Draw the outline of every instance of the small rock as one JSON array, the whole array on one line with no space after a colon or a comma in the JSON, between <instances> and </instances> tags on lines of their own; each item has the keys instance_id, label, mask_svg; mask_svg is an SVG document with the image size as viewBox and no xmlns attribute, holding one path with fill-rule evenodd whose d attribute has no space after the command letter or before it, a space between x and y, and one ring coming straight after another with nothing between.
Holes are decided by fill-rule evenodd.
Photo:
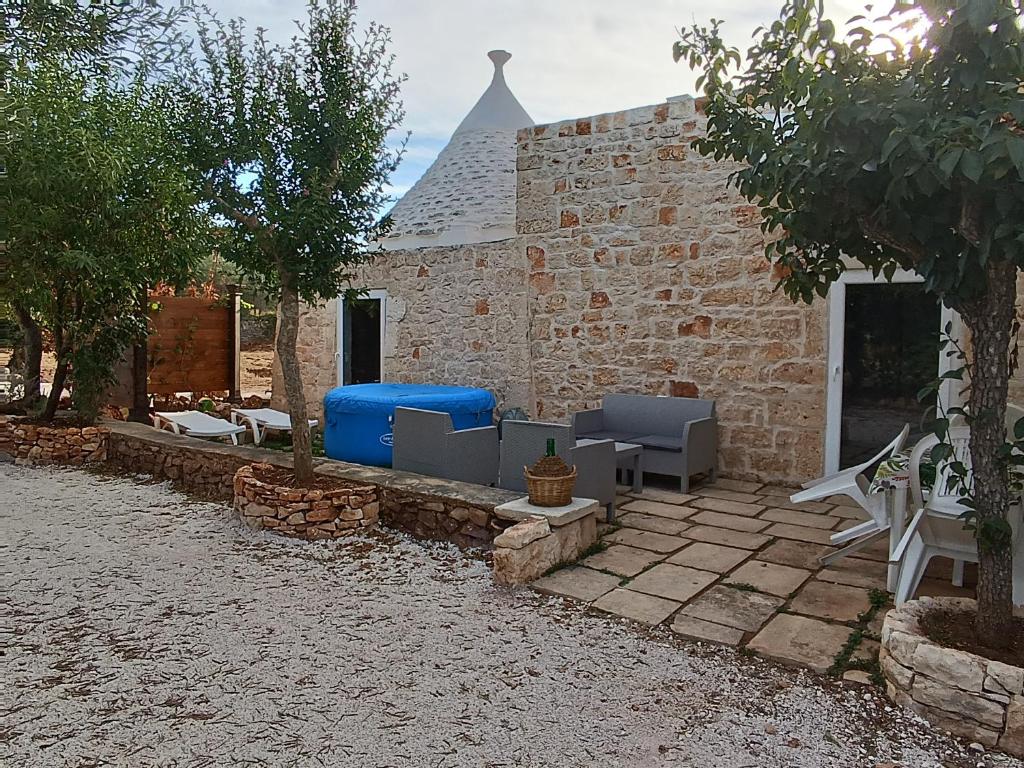
<instances>
[{"instance_id":1,"label":"small rock","mask_svg":"<svg viewBox=\"0 0 1024 768\"><path fill-rule=\"evenodd\" d=\"M776 726L771 724L769 724L764 727L764 731L766 734L773 735L777 734L778 730Z\"/></svg>"},{"instance_id":2,"label":"small rock","mask_svg":"<svg viewBox=\"0 0 1024 768\"><path fill-rule=\"evenodd\" d=\"M969 750L978 753L983 753L986 751L984 746L980 743L976 742L969 743Z\"/></svg>"}]
</instances>

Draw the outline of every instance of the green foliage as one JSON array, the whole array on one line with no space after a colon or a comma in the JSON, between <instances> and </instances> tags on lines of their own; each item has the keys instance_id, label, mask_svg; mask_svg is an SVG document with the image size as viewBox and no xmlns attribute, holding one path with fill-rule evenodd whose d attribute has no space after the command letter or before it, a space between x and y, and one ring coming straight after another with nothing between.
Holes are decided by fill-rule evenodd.
<instances>
[{"instance_id":1,"label":"green foliage","mask_svg":"<svg viewBox=\"0 0 1024 768\"><path fill-rule=\"evenodd\" d=\"M397 92L403 79L392 74L388 30L373 24L357 39L354 3L338 0L312 1L308 5L309 17L288 47L271 46L260 29L249 43L240 20L222 24L211 18L199 19L199 36L202 61L195 62L181 82L183 141L204 177L204 192L213 210L228 224L220 253L233 262L260 288L276 295L285 285L310 302L336 297L350 278L348 268L368 258L368 243L386 232L390 222L378 218L386 199L385 186L402 153L388 149L386 141L403 117Z\"/></svg>"},{"instance_id":2,"label":"green foliage","mask_svg":"<svg viewBox=\"0 0 1024 768\"><path fill-rule=\"evenodd\" d=\"M18 301L53 335L60 368L71 367L74 399L84 419L93 418L125 347L146 335L146 319L138 306L140 289L160 281L183 281L190 275L198 257L209 250L208 217L197 206L197 180L190 176L171 128L170 91L140 59L128 69L116 52L132 42L152 40L148 35L130 39L127 30L142 22L132 7L116 18L119 6L110 5L108 20L81 28L90 32L86 43L73 36L61 48L59 12L78 17L63 5L37 18L46 21L37 35L23 35L10 50L7 97L12 112L3 159L7 172L0 176L0 240L5 246L0 255L0 300ZM104 28L118 31L113 37L104 37Z\"/></svg>"},{"instance_id":3,"label":"green foliage","mask_svg":"<svg viewBox=\"0 0 1024 768\"><path fill-rule=\"evenodd\" d=\"M770 237L766 255L790 269L780 283L789 296L806 301L825 293L850 258L889 276L899 267L924 275L926 287L954 308L984 288L984 265L988 259L1024 260L1024 98L1019 90L1024 61L1020 0L948 0L944 2L897 2L887 18L897 28L889 38L860 25L841 39L816 0L786 0L780 19L763 31L744 57L721 41L721 22L685 30L673 53L704 72L700 82L707 96L708 135L694 144L702 153L743 163L730 179L744 196L761 208ZM897 38L923 17L928 28L922 40L902 46Z\"/></svg>"}]
</instances>

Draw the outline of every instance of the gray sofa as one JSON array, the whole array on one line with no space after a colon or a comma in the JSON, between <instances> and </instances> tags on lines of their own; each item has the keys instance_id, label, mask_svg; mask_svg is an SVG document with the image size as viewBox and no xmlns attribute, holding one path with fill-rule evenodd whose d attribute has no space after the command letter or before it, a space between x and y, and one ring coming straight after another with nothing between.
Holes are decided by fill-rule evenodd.
<instances>
[{"instance_id":1,"label":"gray sofa","mask_svg":"<svg viewBox=\"0 0 1024 768\"><path fill-rule=\"evenodd\" d=\"M607 520L613 520L616 491L616 455L613 441L608 440L577 447L573 426L538 422L504 421L500 449L499 487L508 490L526 492L526 483L523 473L524 467L532 466L545 452L548 438L555 439L555 452L570 466L576 465L577 477L573 493L575 497L596 499L607 510Z\"/></svg>"},{"instance_id":2,"label":"gray sofa","mask_svg":"<svg viewBox=\"0 0 1024 768\"><path fill-rule=\"evenodd\" d=\"M491 486L498 482L498 430L493 426L454 431L450 415L444 412L398 407L395 411L393 430L393 468L429 476Z\"/></svg>"},{"instance_id":3,"label":"gray sofa","mask_svg":"<svg viewBox=\"0 0 1024 768\"><path fill-rule=\"evenodd\" d=\"M717 473L717 423L714 400L625 394L608 394L603 399L601 408L574 413L573 420L576 437L607 440L643 445L643 471L679 477L681 492L689 492L690 476L705 472L713 482Z\"/></svg>"}]
</instances>

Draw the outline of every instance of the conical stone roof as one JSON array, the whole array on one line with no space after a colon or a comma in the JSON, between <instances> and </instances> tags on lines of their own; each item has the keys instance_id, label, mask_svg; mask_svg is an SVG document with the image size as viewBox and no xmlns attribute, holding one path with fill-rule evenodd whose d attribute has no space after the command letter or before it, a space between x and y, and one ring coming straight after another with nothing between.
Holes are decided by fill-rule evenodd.
<instances>
[{"instance_id":1,"label":"conical stone roof","mask_svg":"<svg viewBox=\"0 0 1024 768\"><path fill-rule=\"evenodd\" d=\"M534 123L510 90L504 78L503 66L512 57L507 51L496 50L487 53L494 65L492 81L475 105L458 126L449 142L421 178L396 204L391 211L393 226L389 236L379 241L388 250L485 242L506 239L515 236L516 160L516 131Z\"/></svg>"}]
</instances>

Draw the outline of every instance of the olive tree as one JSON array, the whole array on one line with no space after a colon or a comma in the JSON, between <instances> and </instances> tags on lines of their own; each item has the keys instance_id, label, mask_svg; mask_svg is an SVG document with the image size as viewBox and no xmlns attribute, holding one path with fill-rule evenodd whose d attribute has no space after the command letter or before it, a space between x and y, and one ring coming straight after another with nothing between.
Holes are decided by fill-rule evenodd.
<instances>
[{"instance_id":1,"label":"olive tree","mask_svg":"<svg viewBox=\"0 0 1024 768\"><path fill-rule=\"evenodd\" d=\"M336 297L346 289L352 267L371 257L370 243L388 230L389 221L379 215L387 199L386 184L402 153L388 147L387 140L403 117L398 91L403 78L392 73L388 30L373 23L360 34L355 23L355 3L338 0L310 1L306 21L288 46L270 45L261 29L249 39L240 20L222 24L208 17L199 21L200 56L182 83L187 145L204 176L204 193L211 208L229 227L220 251L261 288L278 298L280 325L276 343L291 419L296 482L307 483L313 476L306 401L296 349L301 301L316 303Z\"/></svg>"},{"instance_id":2,"label":"olive tree","mask_svg":"<svg viewBox=\"0 0 1024 768\"><path fill-rule=\"evenodd\" d=\"M871 26L856 17L847 33L839 34L817 0L786 0L779 19L758 33L745 56L722 41L720 21L684 29L673 53L702 72L698 85L706 95L707 135L694 143L701 153L741 164L730 179L742 195L760 207L768 237L767 256L783 267L782 289L796 301L823 295L851 261L889 277L899 268L918 273L927 289L960 314L971 334L969 399L963 409L952 409L971 424L970 452L974 478L967 497L980 551L977 630L985 642L1000 646L1009 639L1012 616L1010 501L1004 425L1014 326L1017 270L1024 261L1024 43L1021 0L901 0ZM943 418L934 425L941 437L950 424Z\"/></svg>"}]
</instances>

